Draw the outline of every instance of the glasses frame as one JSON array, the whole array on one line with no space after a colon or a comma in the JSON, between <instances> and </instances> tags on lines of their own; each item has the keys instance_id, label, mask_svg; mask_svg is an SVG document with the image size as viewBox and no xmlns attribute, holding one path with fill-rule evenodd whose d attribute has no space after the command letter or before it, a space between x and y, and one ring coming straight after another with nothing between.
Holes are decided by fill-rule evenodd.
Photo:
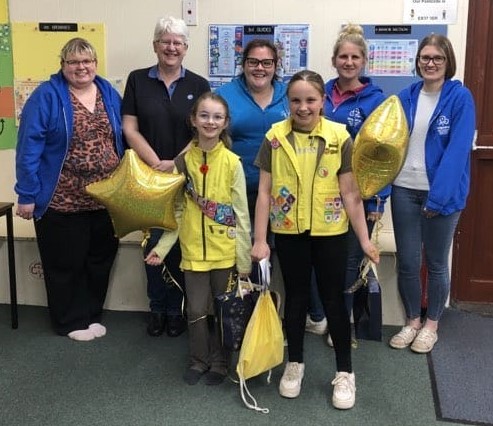
<instances>
[{"instance_id":1,"label":"glasses frame","mask_svg":"<svg viewBox=\"0 0 493 426\"><path fill-rule=\"evenodd\" d=\"M187 47L187 43L179 41L159 40L155 41L161 46L166 47L170 47L172 46L176 49L180 49L185 47L186 45Z\"/></svg>"},{"instance_id":2,"label":"glasses frame","mask_svg":"<svg viewBox=\"0 0 493 426\"><path fill-rule=\"evenodd\" d=\"M434 56L424 55L423 56L419 55L418 58L419 63L423 65L428 65L432 60L434 64L438 66L442 65L446 62L447 58L445 56L439 55ZM427 58L428 60L424 59ZM435 61L438 60L438 62Z\"/></svg>"},{"instance_id":3,"label":"glasses frame","mask_svg":"<svg viewBox=\"0 0 493 426\"><path fill-rule=\"evenodd\" d=\"M226 120L227 116L215 114L211 114L204 112L201 112L197 113L195 118L199 121L205 123L207 123L211 121L217 124L222 122Z\"/></svg>"},{"instance_id":4,"label":"glasses frame","mask_svg":"<svg viewBox=\"0 0 493 426\"><path fill-rule=\"evenodd\" d=\"M70 67L78 67L81 65L85 67L88 67L95 63L98 60L94 59L85 59L83 60L63 60L63 63Z\"/></svg>"},{"instance_id":5,"label":"glasses frame","mask_svg":"<svg viewBox=\"0 0 493 426\"><path fill-rule=\"evenodd\" d=\"M249 67L252 68L256 68L260 63L264 69L268 69L272 68L275 64L275 62L274 58L259 59L251 57L247 57L245 60L245 64ZM255 63L254 65L249 62L251 62Z\"/></svg>"}]
</instances>

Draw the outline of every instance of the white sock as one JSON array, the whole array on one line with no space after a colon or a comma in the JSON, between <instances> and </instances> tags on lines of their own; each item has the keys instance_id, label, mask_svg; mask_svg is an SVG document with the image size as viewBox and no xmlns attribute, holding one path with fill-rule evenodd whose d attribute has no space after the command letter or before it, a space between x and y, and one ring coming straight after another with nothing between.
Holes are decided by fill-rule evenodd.
<instances>
[{"instance_id":1,"label":"white sock","mask_svg":"<svg viewBox=\"0 0 493 426\"><path fill-rule=\"evenodd\" d=\"M93 333L95 337L102 337L106 335L106 327L99 323L93 323L89 325L88 329Z\"/></svg>"},{"instance_id":2,"label":"white sock","mask_svg":"<svg viewBox=\"0 0 493 426\"><path fill-rule=\"evenodd\" d=\"M71 339L78 341L89 341L94 339L95 335L92 330L88 329L84 329L86 330L75 330L69 333L68 334L67 336Z\"/></svg>"}]
</instances>

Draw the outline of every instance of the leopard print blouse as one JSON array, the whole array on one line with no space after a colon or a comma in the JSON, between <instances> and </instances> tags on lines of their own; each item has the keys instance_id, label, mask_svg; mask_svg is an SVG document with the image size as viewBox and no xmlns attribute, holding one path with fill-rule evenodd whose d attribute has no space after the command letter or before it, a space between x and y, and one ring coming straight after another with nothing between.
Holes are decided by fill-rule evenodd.
<instances>
[{"instance_id":1,"label":"leopard print blouse","mask_svg":"<svg viewBox=\"0 0 493 426\"><path fill-rule=\"evenodd\" d=\"M61 212L74 212L98 210L105 208L85 192L85 185L107 178L120 162L113 143L113 132L99 90L98 90L93 114L71 93L70 95L74 113L73 134L68 153L64 163L56 189L49 207Z\"/></svg>"}]
</instances>

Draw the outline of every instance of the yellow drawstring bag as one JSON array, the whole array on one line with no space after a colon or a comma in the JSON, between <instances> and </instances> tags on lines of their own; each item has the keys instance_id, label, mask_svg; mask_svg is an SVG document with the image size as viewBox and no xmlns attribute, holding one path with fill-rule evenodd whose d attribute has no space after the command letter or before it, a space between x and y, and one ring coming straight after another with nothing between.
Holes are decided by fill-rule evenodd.
<instances>
[{"instance_id":1,"label":"yellow drawstring bag","mask_svg":"<svg viewBox=\"0 0 493 426\"><path fill-rule=\"evenodd\" d=\"M248 408L265 413L269 412L269 408L262 408L258 406L257 402L248 389L245 381L264 372L269 371L268 381L269 383L271 374L270 370L283 362L284 352L284 340L281 321L277 310L270 293L265 287L260 295L246 329L240 352L236 371L240 381L240 390L243 401ZM248 396L251 402L246 401Z\"/></svg>"}]
</instances>

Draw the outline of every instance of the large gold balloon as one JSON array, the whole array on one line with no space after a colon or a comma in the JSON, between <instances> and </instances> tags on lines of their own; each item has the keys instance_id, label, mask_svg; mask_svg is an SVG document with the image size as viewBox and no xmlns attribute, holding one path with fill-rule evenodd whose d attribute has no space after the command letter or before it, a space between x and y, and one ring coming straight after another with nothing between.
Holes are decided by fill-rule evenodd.
<instances>
[{"instance_id":1,"label":"large gold balloon","mask_svg":"<svg viewBox=\"0 0 493 426\"><path fill-rule=\"evenodd\" d=\"M131 232L138 230L144 231L152 227L157 227L172 230L177 228L174 212L174 204L177 193L183 186L185 179L184 175L167 173L154 170L138 157L134 150L128 149L116 170L106 179L86 186L86 191L108 209L112 220L116 236L120 238Z\"/></svg>"},{"instance_id":2,"label":"large gold balloon","mask_svg":"<svg viewBox=\"0 0 493 426\"><path fill-rule=\"evenodd\" d=\"M409 131L407 121L402 106L398 97L393 95L388 98L368 116L356 137L353 148L352 163L353 172L359 187L362 198L367 199L372 197L396 178L403 164L407 151Z\"/></svg>"}]
</instances>

